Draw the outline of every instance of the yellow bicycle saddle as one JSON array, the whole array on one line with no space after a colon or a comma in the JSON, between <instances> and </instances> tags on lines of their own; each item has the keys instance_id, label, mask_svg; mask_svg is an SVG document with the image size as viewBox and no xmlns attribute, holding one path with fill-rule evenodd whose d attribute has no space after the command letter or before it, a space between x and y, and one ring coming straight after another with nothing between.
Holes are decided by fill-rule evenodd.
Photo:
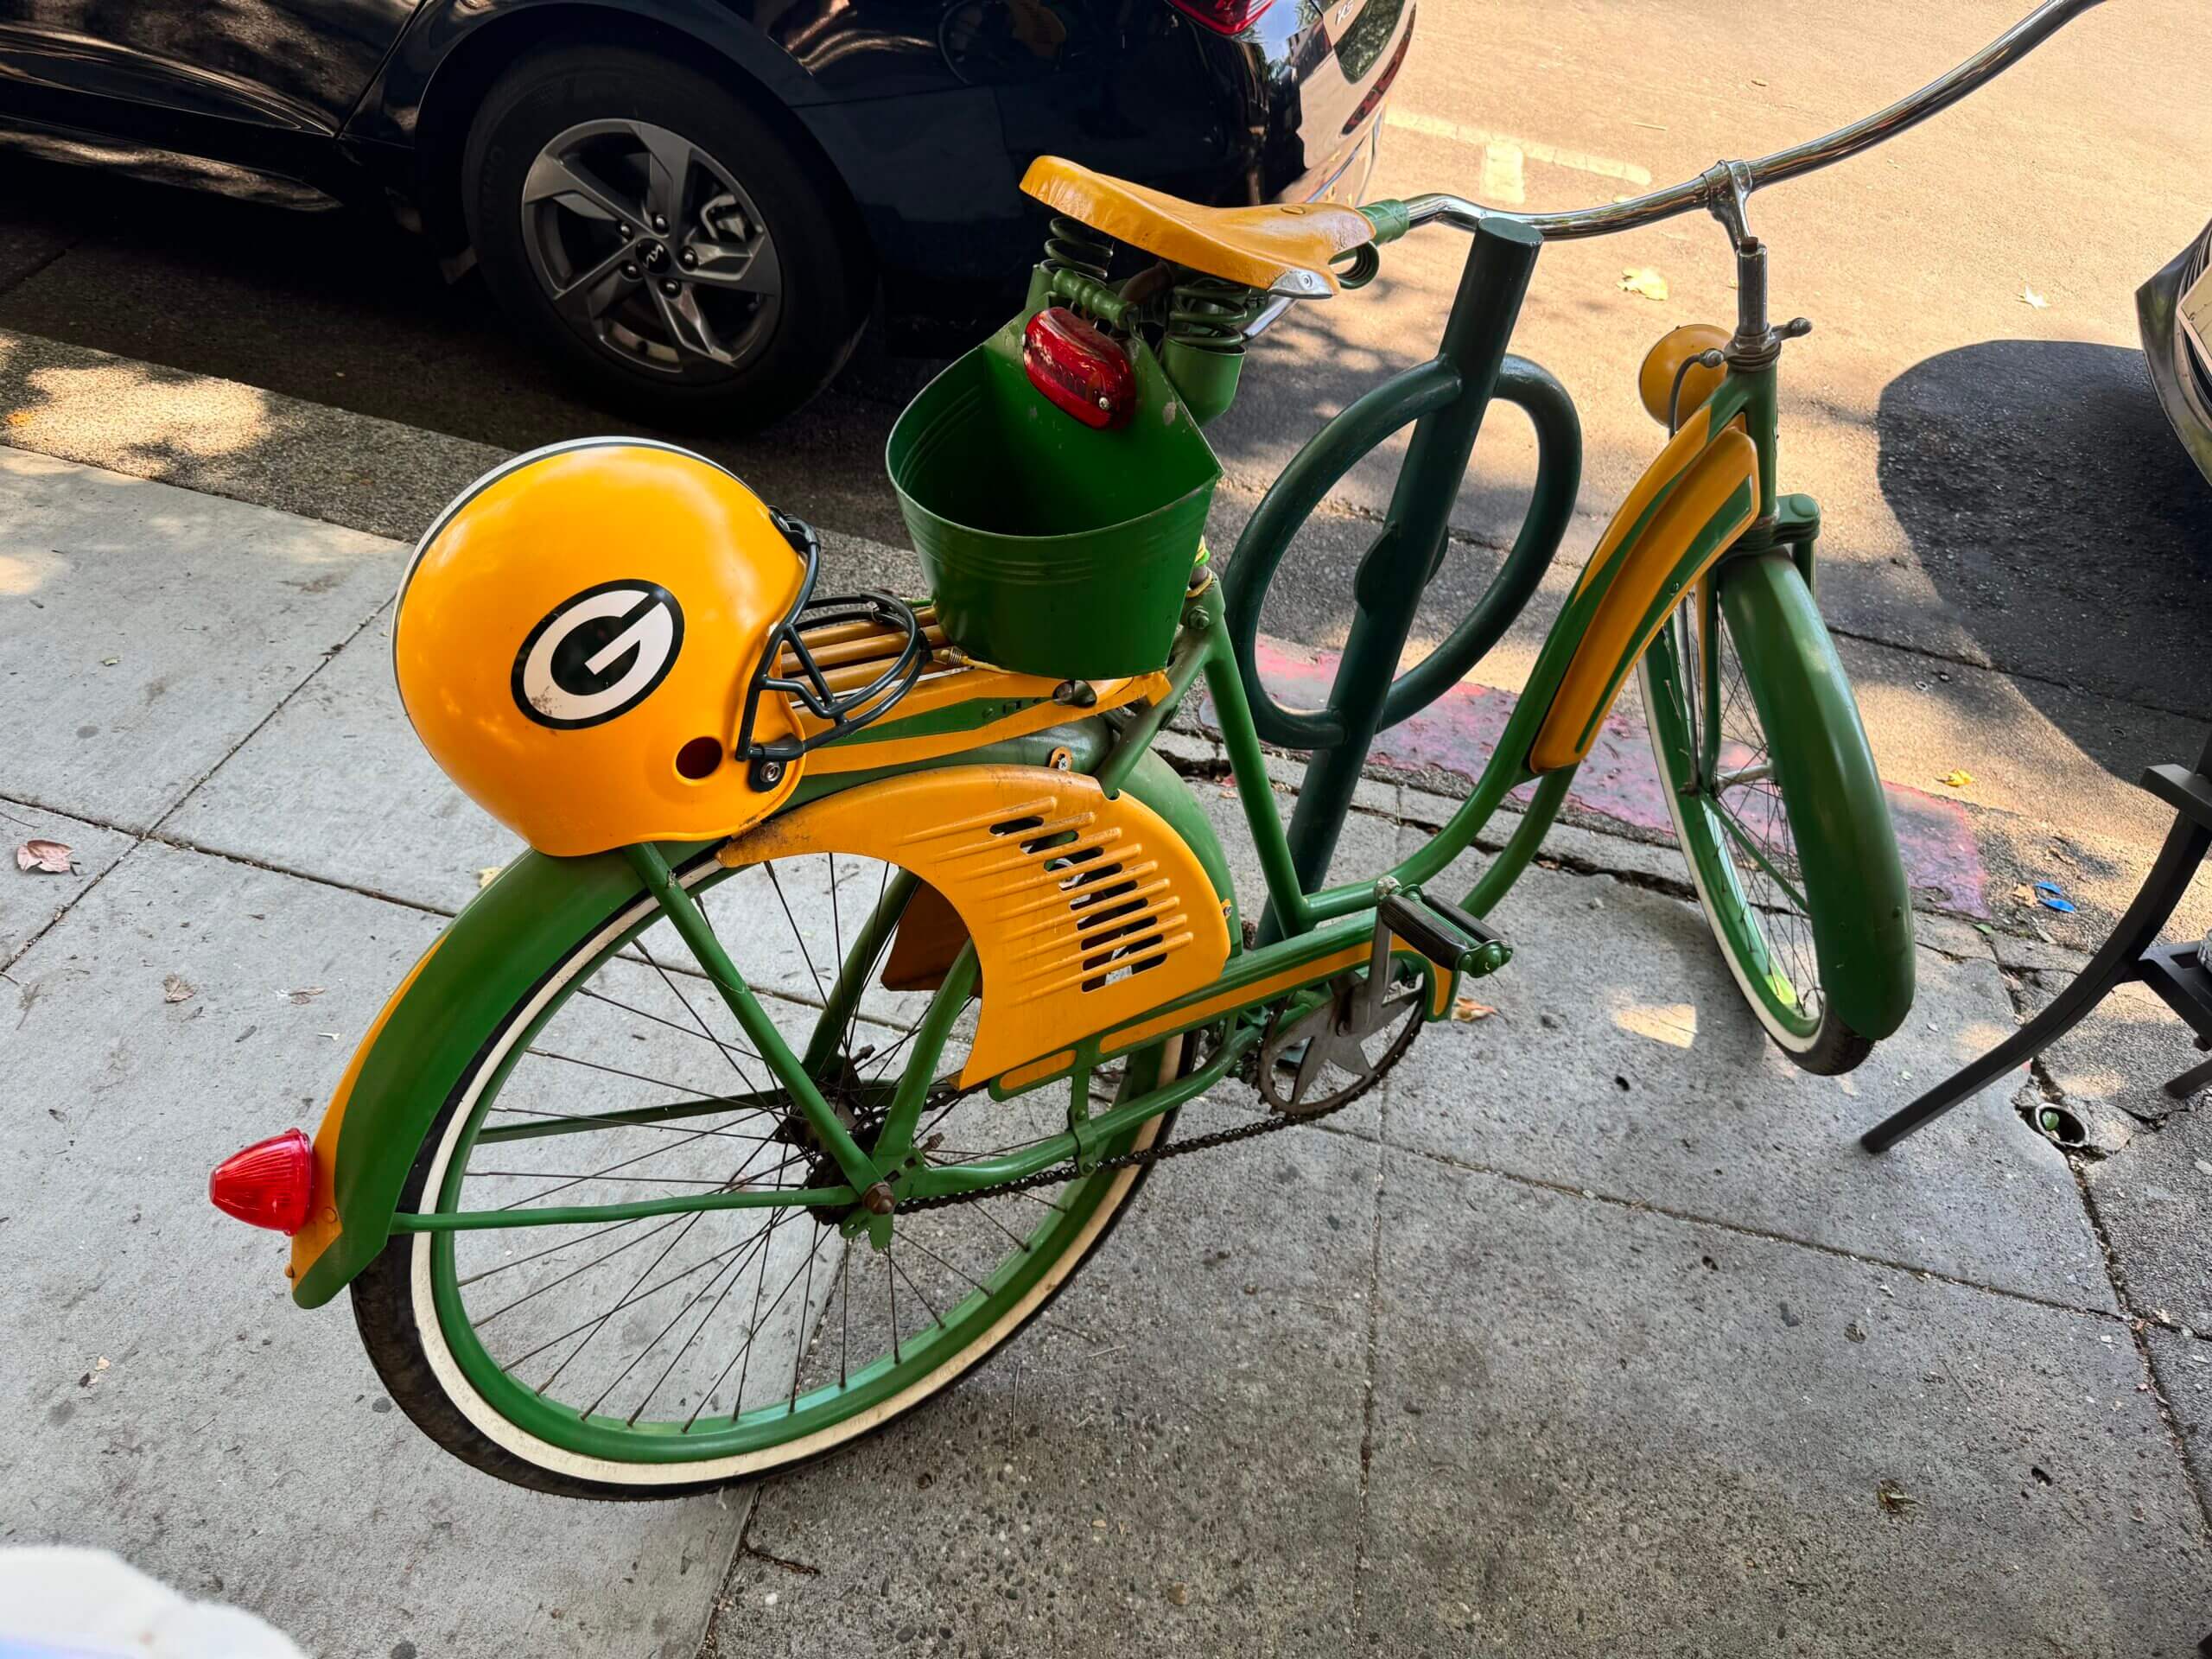
<instances>
[{"instance_id":1,"label":"yellow bicycle saddle","mask_svg":"<svg viewBox=\"0 0 2212 1659\"><path fill-rule=\"evenodd\" d=\"M1325 298L1340 290L1330 260L1373 241L1374 227L1358 210L1331 203L1282 204L1221 208L1201 206L1097 173L1057 156L1040 156L1033 162L1021 182L1024 192L1100 232L1179 265L1274 294Z\"/></svg>"}]
</instances>

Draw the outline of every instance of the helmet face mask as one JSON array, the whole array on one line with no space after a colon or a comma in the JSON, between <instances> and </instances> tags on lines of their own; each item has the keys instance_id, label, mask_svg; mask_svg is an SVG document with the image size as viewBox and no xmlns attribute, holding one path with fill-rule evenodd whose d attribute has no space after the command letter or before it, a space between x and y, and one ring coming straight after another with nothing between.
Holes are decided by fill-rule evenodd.
<instances>
[{"instance_id":1,"label":"helmet face mask","mask_svg":"<svg viewBox=\"0 0 2212 1659\"><path fill-rule=\"evenodd\" d=\"M770 787L804 752L835 740L880 717L916 683L925 663L921 626L911 606L890 594L872 590L857 595L817 600L811 594L819 568L819 538L810 524L776 513L776 519L804 559L806 574L798 601L773 637L751 680L735 746L735 757L747 766L756 787ZM903 645L874 681L840 694L804 642L804 632L871 623L887 632L904 632ZM825 726L810 735L762 741L756 733L763 696L795 697ZM794 672L780 672L785 653L791 658Z\"/></svg>"},{"instance_id":2,"label":"helmet face mask","mask_svg":"<svg viewBox=\"0 0 2212 1659\"><path fill-rule=\"evenodd\" d=\"M868 595L869 613L907 632L894 671L850 692L834 692L798 639L810 618L819 543L811 530L772 512L726 468L676 447L635 439L588 439L519 455L461 493L426 532L403 579L393 619L394 668L403 703L425 748L464 791L537 849L562 856L597 853L639 841L701 841L734 833L779 809L798 783L806 750L881 714L921 671L920 633L910 609L887 596ZM803 734L778 656L790 654L809 671L804 705L827 725Z\"/></svg>"}]
</instances>

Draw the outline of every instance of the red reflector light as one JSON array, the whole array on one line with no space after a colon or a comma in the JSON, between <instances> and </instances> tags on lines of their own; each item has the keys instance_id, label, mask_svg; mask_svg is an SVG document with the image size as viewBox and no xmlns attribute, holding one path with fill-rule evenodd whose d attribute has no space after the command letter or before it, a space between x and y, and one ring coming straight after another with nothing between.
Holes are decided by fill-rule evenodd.
<instances>
[{"instance_id":1,"label":"red reflector light","mask_svg":"<svg viewBox=\"0 0 2212 1659\"><path fill-rule=\"evenodd\" d=\"M1053 307L1039 312L1027 325L1024 334L1023 360L1028 379L1049 401L1090 427L1116 429L1127 423L1135 410L1136 391L1134 371L1125 353L1111 338L1065 308Z\"/></svg>"},{"instance_id":2,"label":"red reflector light","mask_svg":"<svg viewBox=\"0 0 2212 1659\"><path fill-rule=\"evenodd\" d=\"M312 1141L301 1129L292 1128L238 1152L220 1163L209 1177L209 1199L219 1210L249 1224L293 1234L308 1220L313 1190Z\"/></svg>"},{"instance_id":3,"label":"red reflector light","mask_svg":"<svg viewBox=\"0 0 2212 1659\"><path fill-rule=\"evenodd\" d=\"M1170 0L1170 3L1200 24L1224 35L1236 35L1268 9L1274 0Z\"/></svg>"}]
</instances>

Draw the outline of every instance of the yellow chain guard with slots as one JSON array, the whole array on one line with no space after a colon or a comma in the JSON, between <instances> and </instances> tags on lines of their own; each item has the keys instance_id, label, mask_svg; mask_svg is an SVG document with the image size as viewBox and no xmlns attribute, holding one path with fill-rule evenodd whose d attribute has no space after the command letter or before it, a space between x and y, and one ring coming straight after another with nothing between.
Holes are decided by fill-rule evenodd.
<instances>
[{"instance_id":1,"label":"yellow chain guard with slots","mask_svg":"<svg viewBox=\"0 0 2212 1659\"><path fill-rule=\"evenodd\" d=\"M996 766L943 768L860 785L791 810L730 841L717 856L729 868L810 854L847 853L897 864L938 890L952 906L976 944L982 988L978 1027L959 1083L968 1087L1205 986L1217 976L1230 951L1225 909L1194 852L1159 814L1126 791L1110 799L1090 776L1041 768Z\"/></svg>"}]
</instances>

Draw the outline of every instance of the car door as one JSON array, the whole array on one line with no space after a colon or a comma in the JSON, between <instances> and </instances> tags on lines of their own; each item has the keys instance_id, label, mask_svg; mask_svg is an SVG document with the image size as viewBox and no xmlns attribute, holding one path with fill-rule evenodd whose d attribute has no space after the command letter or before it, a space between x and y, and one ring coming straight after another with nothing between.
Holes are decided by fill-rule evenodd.
<instances>
[{"instance_id":1,"label":"car door","mask_svg":"<svg viewBox=\"0 0 2212 1659\"><path fill-rule=\"evenodd\" d=\"M335 134L404 25L418 0L0 0L0 119L11 124L85 132L310 179L325 162Z\"/></svg>"}]
</instances>

